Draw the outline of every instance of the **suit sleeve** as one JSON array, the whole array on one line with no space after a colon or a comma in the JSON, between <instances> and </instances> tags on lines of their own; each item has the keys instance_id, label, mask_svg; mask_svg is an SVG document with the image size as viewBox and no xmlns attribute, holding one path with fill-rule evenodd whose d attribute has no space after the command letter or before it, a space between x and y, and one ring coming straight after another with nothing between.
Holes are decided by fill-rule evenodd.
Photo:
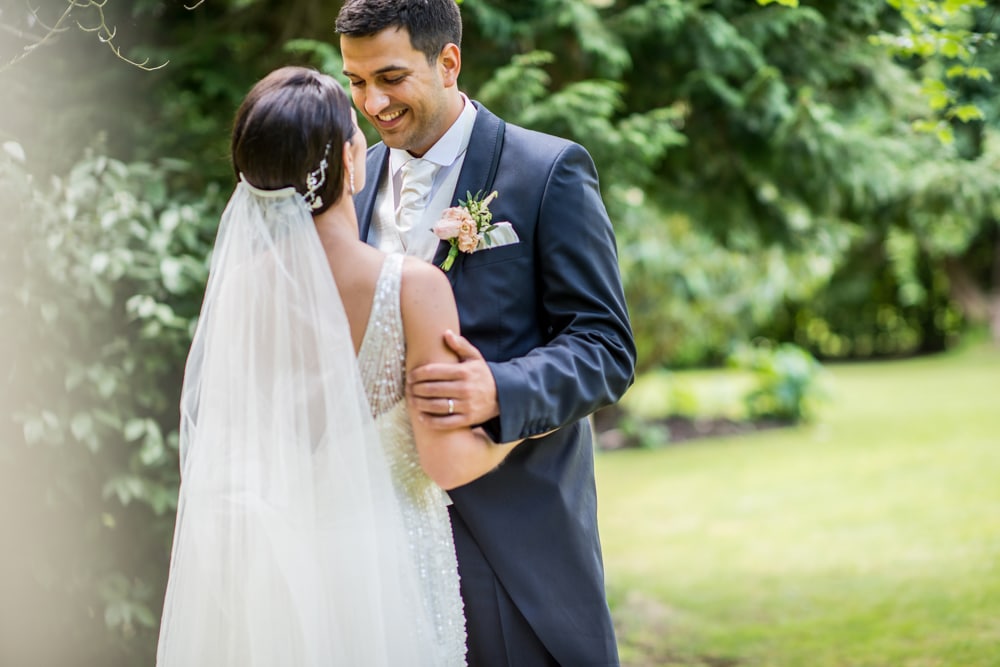
<instances>
[{"instance_id":1,"label":"suit sleeve","mask_svg":"<svg viewBox=\"0 0 1000 667\"><path fill-rule=\"evenodd\" d=\"M546 344L510 361L489 363L497 386L500 416L487 427L499 442L533 436L571 423L619 399L634 379L635 347L622 288L613 229L600 194L596 169L590 155L578 144L569 144L554 161L543 195L536 234L536 262L542 310L541 325L546 328Z\"/></svg>"}]
</instances>

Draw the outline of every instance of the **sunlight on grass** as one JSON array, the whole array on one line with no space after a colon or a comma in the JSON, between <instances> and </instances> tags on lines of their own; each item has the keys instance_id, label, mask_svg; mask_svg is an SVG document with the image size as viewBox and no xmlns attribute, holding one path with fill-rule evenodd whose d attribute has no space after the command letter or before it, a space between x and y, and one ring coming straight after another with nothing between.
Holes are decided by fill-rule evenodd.
<instances>
[{"instance_id":1,"label":"sunlight on grass","mask_svg":"<svg viewBox=\"0 0 1000 667\"><path fill-rule=\"evenodd\" d=\"M636 604L659 610L661 626L652 640L639 619L629 619L621 637L626 665L759 665L763 667L927 667L932 666L995 667L1000 643L1000 351L979 347L958 354L907 361L832 366L833 399L815 426L671 446L661 450L603 453L598 460L601 524L609 586L617 618L632 616Z\"/></svg>"}]
</instances>

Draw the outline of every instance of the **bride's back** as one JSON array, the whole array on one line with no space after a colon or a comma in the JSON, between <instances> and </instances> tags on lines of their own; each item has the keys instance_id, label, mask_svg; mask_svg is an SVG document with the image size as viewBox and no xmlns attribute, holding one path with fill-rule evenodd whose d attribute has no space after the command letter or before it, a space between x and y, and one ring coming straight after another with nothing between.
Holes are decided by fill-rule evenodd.
<instances>
[{"instance_id":1,"label":"bride's back","mask_svg":"<svg viewBox=\"0 0 1000 667\"><path fill-rule=\"evenodd\" d=\"M327 258L349 322L355 353L359 352L370 317L376 285L385 255L379 251L358 240L343 239L339 241L330 241L321 226L323 222L317 221Z\"/></svg>"}]
</instances>

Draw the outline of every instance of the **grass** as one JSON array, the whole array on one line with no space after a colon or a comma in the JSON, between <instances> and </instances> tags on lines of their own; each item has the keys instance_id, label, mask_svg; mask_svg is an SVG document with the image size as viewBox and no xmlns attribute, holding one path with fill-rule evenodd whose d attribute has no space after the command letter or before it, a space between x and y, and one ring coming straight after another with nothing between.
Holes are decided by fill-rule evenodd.
<instances>
[{"instance_id":1,"label":"grass","mask_svg":"<svg viewBox=\"0 0 1000 667\"><path fill-rule=\"evenodd\" d=\"M1000 663L1000 350L979 346L954 354L903 361L844 365L831 367L832 399L814 426L670 446L659 450L632 450L604 453L597 458L601 525L609 589L625 665L677 667L997 667Z\"/></svg>"}]
</instances>

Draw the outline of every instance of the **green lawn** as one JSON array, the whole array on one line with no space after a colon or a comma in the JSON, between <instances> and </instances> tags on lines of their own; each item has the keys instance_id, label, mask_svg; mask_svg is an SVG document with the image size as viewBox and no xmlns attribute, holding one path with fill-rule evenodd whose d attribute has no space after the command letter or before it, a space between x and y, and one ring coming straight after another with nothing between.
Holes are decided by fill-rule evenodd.
<instances>
[{"instance_id":1,"label":"green lawn","mask_svg":"<svg viewBox=\"0 0 1000 667\"><path fill-rule=\"evenodd\" d=\"M604 453L597 457L601 520L608 583L625 665L807 667L991 667L1000 666L1000 350L978 346L955 354L913 360L832 366L830 382L832 397L815 426L675 445L658 450L633 450Z\"/></svg>"}]
</instances>

